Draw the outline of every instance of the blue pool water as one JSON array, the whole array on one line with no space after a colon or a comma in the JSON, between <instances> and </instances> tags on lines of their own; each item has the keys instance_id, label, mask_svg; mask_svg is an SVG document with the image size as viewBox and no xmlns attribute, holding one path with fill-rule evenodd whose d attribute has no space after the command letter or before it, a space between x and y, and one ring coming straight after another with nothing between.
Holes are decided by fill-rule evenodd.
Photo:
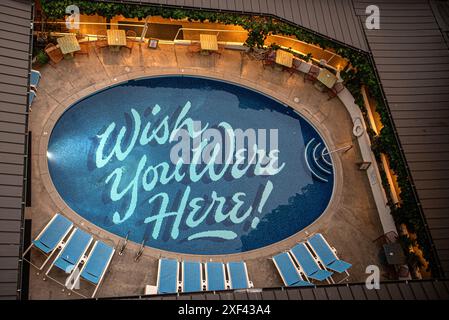
<instances>
[{"instance_id":1,"label":"blue pool water","mask_svg":"<svg viewBox=\"0 0 449 320\"><path fill-rule=\"evenodd\" d=\"M332 196L334 177L332 164L323 140L311 124L290 108L260 93L228 83L202 78L182 76L171 76L134 80L100 91L72 105L58 120L51 134L48 149L48 162L51 178L58 192L70 208L99 227L123 237L129 233L129 239L159 249L182 253L213 255L238 253L263 247L287 238L308 226L324 212ZM200 161L201 146L219 146L228 151L223 157L232 156L233 161ZM242 152L243 162L238 162L236 148L249 150L266 149L278 156L277 161L265 159L258 152L253 159L247 151ZM239 145L234 143L242 132L247 134ZM181 132L185 132L184 139L178 136ZM189 139L189 132L196 139Z\"/></svg>"}]
</instances>

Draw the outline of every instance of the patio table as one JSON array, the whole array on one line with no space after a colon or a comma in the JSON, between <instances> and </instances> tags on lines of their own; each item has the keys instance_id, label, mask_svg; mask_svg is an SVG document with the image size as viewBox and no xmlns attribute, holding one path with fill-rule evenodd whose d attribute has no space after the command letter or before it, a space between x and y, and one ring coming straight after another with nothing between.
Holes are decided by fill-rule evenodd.
<instances>
[{"instance_id":1,"label":"patio table","mask_svg":"<svg viewBox=\"0 0 449 320\"><path fill-rule=\"evenodd\" d=\"M277 50L276 53L276 57L275 62L280 65L284 66L288 68L291 68L293 64L293 54L290 53L283 50Z\"/></svg>"},{"instance_id":2,"label":"patio table","mask_svg":"<svg viewBox=\"0 0 449 320\"><path fill-rule=\"evenodd\" d=\"M73 57L73 53L77 51L81 50L80 46L77 39L75 35L67 35L60 38L57 38L57 42L62 53L63 53L65 58L69 57Z\"/></svg>"},{"instance_id":3,"label":"patio table","mask_svg":"<svg viewBox=\"0 0 449 320\"><path fill-rule=\"evenodd\" d=\"M398 265L405 264L406 262L406 258L402 248L401 244L397 242L393 242L395 243L391 243L383 245L383 249L386 257L387 263L391 265Z\"/></svg>"},{"instance_id":4,"label":"patio table","mask_svg":"<svg viewBox=\"0 0 449 320\"><path fill-rule=\"evenodd\" d=\"M327 87L330 88L332 88L337 80L337 77L328 70L324 68L322 68L317 78L318 82L319 81Z\"/></svg>"},{"instance_id":5,"label":"patio table","mask_svg":"<svg viewBox=\"0 0 449 320\"><path fill-rule=\"evenodd\" d=\"M108 31L107 29L107 41L111 51L119 51L121 46L126 46L126 34L124 30L113 29L109 29Z\"/></svg>"},{"instance_id":6,"label":"patio table","mask_svg":"<svg viewBox=\"0 0 449 320\"><path fill-rule=\"evenodd\" d=\"M216 35L206 34L200 34L200 40L201 50L204 51L208 52L211 51L218 51L218 44L217 37Z\"/></svg>"}]
</instances>

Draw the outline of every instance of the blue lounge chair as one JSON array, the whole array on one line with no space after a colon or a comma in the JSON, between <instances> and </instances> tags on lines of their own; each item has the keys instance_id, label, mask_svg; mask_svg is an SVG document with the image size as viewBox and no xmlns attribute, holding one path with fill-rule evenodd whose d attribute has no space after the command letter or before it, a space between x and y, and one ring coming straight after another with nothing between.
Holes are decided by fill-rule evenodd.
<instances>
[{"instance_id":1,"label":"blue lounge chair","mask_svg":"<svg viewBox=\"0 0 449 320\"><path fill-rule=\"evenodd\" d=\"M179 264L177 260L171 259L166 259L162 258L164 259L159 259L158 273L157 286L157 290L158 294L173 293L177 293L179 285L178 278L179 268Z\"/></svg>"},{"instance_id":2,"label":"blue lounge chair","mask_svg":"<svg viewBox=\"0 0 449 320\"><path fill-rule=\"evenodd\" d=\"M322 281L327 280L329 283L329 278L333 281L331 277L333 273L327 270L321 269L318 263L312 255L308 249L305 243L299 243L290 250L290 252L293 258L301 268L307 278L316 279L314 280Z\"/></svg>"},{"instance_id":3,"label":"blue lounge chair","mask_svg":"<svg viewBox=\"0 0 449 320\"><path fill-rule=\"evenodd\" d=\"M35 91L37 87L41 78L41 73L39 71L35 70L31 70L30 79L30 85Z\"/></svg>"},{"instance_id":4,"label":"blue lounge chair","mask_svg":"<svg viewBox=\"0 0 449 320\"><path fill-rule=\"evenodd\" d=\"M352 266L351 264L339 259L335 253L334 249L331 247L319 232L308 239L308 243L313 251L320 261L324 267L331 270L336 272L341 273L345 272L349 277L348 269Z\"/></svg>"},{"instance_id":5,"label":"blue lounge chair","mask_svg":"<svg viewBox=\"0 0 449 320\"><path fill-rule=\"evenodd\" d=\"M225 290L227 289L224 264L220 262L207 262L206 265L206 290L213 291Z\"/></svg>"},{"instance_id":6,"label":"blue lounge chair","mask_svg":"<svg viewBox=\"0 0 449 320\"><path fill-rule=\"evenodd\" d=\"M93 239L91 235L79 229L75 228L75 229L71 234L69 238L53 262L48 270L46 271L45 276L48 277L61 285L66 286L66 283L60 283L57 279L50 276L50 272L54 266L61 270L70 275L68 279L72 277L72 271L76 268L87 251Z\"/></svg>"},{"instance_id":7,"label":"blue lounge chair","mask_svg":"<svg viewBox=\"0 0 449 320\"><path fill-rule=\"evenodd\" d=\"M233 289L244 289L253 287L253 283L249 280L246 263L242 261L238 261L240 262L231 262L227 263L227 267L228 273L230 280L230 288Z\"/></svg>"},{"instance_id":8,"label":"blue lounge chair","mask_svg":"<svg viewBox=\"0 0 449 320\"><path fill-rule=\"evenodd\" d=\"M37 236L31 244L23 253L23 260L28 262L34 267L40 270L42 270L53 254L58 246L63 244L64 240L72 229L73 227L73 223L65 217L57 213L53 217L49 222ZM45 260L40 266L34 264L30 261L25 258L27 253L33 248L39 249L37 251L47 257Z\"/></svg>"},{"instance_id":9,"label":"blue lounge chair","mask_svg":"<svg viewBox=\"0 0 449 320\"><path fill-rule=\"evenodd\" d=\"M36 96L36 92L35 91L31 89L29 92L29 99L28 104L29 102L29 107L31 107L33 101Z\"/></svg>"},{"instance_id":10,"label":"blue lounge chair","mask_svg":"<svg viewBox=\"0 0 449 320\"><path fill-rule=\"evenodd\" d=\"M309 282L303 280L299 271L294 264L290 256L287 252L283 252L273 257L273 261L283 281L286 286L313 286L313 284Z\"/></svg>"},{"instance_id":11,"label":"blue lounge chair","mask_svg":"<svg viewBox=\"0 0 449 320\"><path fill-rule=\"evenodd\" d=\"M96 241L90 253L79 274L75 279L71 288L73 290L81 278L96 286L90 298L94 298L100 286L112 259L115 252L114 248L100 241ZM77 292L78 294L83 295Z\"/></svg>"},{"instance_id":12,"label":"blue lounge chair","mask_svg":"<svg viewBox=\"0 0 449 320\"><path fill-rule=\"evenodd\" d=\"M200 262L188 261L182 261L182 292L198 292L203 290L202 264Z\"/></svg>"}]
</instances>

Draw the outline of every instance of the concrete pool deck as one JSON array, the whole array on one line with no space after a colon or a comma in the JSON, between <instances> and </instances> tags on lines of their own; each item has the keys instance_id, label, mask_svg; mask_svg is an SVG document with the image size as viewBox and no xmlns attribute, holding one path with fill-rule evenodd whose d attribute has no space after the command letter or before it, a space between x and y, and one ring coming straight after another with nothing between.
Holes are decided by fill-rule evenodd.
<instances>
[{"instance_id":1,"label":"concrete pool deck","mask_svg":"<svg viewBox=\"0 0 449 320\"><path fill-rule=\"evenodd\" d=\"M157 276L157 261L159 257L175 257L179 259L199 259L204 262L211 258L217 261L226 261L243 259L247 262L249 275L256 288L281 286L282 282L270 258L274 254L288 249L314 232L322 232L341 258L353 264L349 281L362 282L366 279L365 270L368 265L380 265L380 248L372 241L384 234L366 173L358 169L357 163L362 160L356 138L352 133L353 125L347 110L337 97L329 101L326 93L319 92L311 83L304 83L302 74L291 74L268 67L263 69L261 61L253 60L238 51L225 50L220 57L216 55L207 56L189 54L187 47L161 44L157 50L150 50L144 45L135 45L131 54L126 48L117 53L104 49L98 51L92 42L88 56L81 55L69 60L64 60L55 66L47 65L41 69L42 77L38 90L38 95L33 103L29 127L32 133L32 207L27 209L25 218L32 219L32 239L56 212L62 212L75 222L79 227L92 233L97 238L117 247L120 238L100 229L71 211L63 202L52 185L46 165L46 147L51 129L64 110L75 101L100 89L138 77L168 74L188 74L225 80L261 91L291 106L312 122L322 135L331 149L353 144L353 148L344 153L334 153L333 158L336 165L336 188L330 205L324 214L313 224L290 238L270 246L239 255L209 257L174 254L146 247L139 261L134 263L134 256L139 248L138 244L129 242L122 257L116 254L98 296L125 296L142 294L146 284L155 285ZM38 276L32 268L30 274L30 299L62 299L69 298L59 285L50 281L42 281L42 273Z\"/></svg>"}]
</instances>

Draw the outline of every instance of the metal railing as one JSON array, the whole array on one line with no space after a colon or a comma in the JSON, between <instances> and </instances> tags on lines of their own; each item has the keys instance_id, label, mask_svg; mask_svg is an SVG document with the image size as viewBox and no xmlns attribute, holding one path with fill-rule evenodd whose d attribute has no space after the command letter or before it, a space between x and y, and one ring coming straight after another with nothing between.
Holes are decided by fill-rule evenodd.
<instances>
[{"instance_id":1,"label":"metal railing","mask_svg":"<svg viewBox=\"0 0 449 320\"><path fill-rule=\"evenodd\" d=\"M305 56L313 50L315 55L312 55L311 60L320 65L323 59L326 60L326 66L336 71L344 69L349 62L348 60L343 58L334 52L321 48L318 46L285 36L277 35L270 35L265 43L267 47L275 43L281 47L281 48L289 50L297 54ZM210 29L202 28L187 28L181 27L178 31L174 39L174 44L181 44L195 42L199 42L199 33L212 33L217 35L218 43L225 45L231 43L235 45L243 46L247 38L248 32L243 30ZM244 36L244 40L240 37L239 41L226 41L225 37L233 33ZM300 46L307 48L311 48L309 52L294 48ZM178 39L182 31L183 39ZM185 39L186 35L190 35L190 39ZM270 41L270 39L279 40L278 42L274 41Z\"/></svg>"},{"instance_id":2,"label":"metal railing","mask_svg":"<svg viewBox=\"0 0 449 320\"><path fill-rule=\"evenodd\" d=\"M318 64L325 60L326 66L336 71L342 70L348 65L349 61L330 50L323 49L318 46L301 41L290 37L279 35L269 35L265 43L267 47L273 44L277 44L282 48L293 52L300 55L306 56L312 52L311 60ZM199 35L202 33L211 33L217 35L218 43L224 45L242 46L243 47L248 36L248 31L244 30L215 29L203 28L196 28L180 27L172 40L166 40L161 42L177 44L186 44L194 42L199 42ZM108 26L123 27L133 27L142 28L142 32L138 38L141 43L145 40L147 31L150 26L147 18L143 23L131 23L127 24L98 22L79 22L79 26L102 26L107 29ZM65 27L66 23L63 21L55 21L53 22L35 22L35 24L60 25ZM87 33L82 35L89 41L98 39L96 34ZM57 36L68 34L68 32L51 32L52 35Z\"/></svg>"}]
</instances>

